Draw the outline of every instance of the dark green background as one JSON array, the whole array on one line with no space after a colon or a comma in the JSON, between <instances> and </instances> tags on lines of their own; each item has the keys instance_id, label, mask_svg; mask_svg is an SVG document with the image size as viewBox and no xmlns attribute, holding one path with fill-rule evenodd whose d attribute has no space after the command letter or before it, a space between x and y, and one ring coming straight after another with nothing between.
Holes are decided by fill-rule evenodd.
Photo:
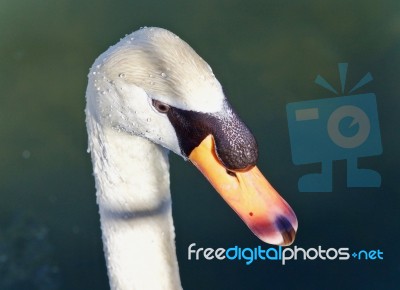
<instances>
[{"instance_id":1,"label":"dark green background","mask_svg":"<svg viewBox=\"0 0 400 290\"><path fill-rule=\"evenodd\" d=\"M299 220L299 230L295 245L302 247L348 247L352 249L381 249L384 253L384 261L291 261L285 267L276 262L258 261L249 266L237 261L187 261L187 247L194 242L200 247L253 247L263 244L253 235L192 165L171 154L171 182L177 249L183 287L189 289L396 289L400 281L400 251L398 247L400 217L399 164L400 60L400 1L260 1L68 1L32 0L22 1L0 0L0 289L77 289L109 289L103 257L98 213L84 121L85 92L89 67L97 56L125 35L143 26L160 26L171 30L185 40L210 64L226 91L232 104L255 134L260 148L259 167L295 210ZM359 92L374 92L377 96L384 155L361 159L360 165L380 171L383 180L381 188L346 189L346 165L344 161L334 162L334 189L332 193L298 193L296 180L304 174L319 171L319 165L294 166L291 157L285 108L288 102L333 97L330 92L314 84L317 73L323 76L336 88L340 88L337 67L338 62L349 62L348 85L354 84L369 71L375 79Z\"/></svg>"}]
</instances>

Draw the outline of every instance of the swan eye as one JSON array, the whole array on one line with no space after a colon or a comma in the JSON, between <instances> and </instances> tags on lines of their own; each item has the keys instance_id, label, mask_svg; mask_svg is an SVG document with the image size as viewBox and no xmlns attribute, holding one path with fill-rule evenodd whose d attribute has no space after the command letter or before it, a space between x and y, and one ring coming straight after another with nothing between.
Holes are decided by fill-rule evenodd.
<instances>
[{"instance_id":1,"label":"swan eye","mask_svg":"<svg viewBox=\"0 0 400 290\"><path fill-rule=\"evenodd\" d=\"M157 111L164 114L168 112L170 108L170 106L157 100L152 99L152 104Z\"/></svg>"}]
</instances>

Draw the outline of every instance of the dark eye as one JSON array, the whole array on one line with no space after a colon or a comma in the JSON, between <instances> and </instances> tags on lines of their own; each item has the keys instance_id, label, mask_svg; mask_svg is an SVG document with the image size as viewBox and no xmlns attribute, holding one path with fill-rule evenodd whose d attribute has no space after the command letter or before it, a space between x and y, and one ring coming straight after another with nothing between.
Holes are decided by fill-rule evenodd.
<instances>
[{"instance_id":1,"label":"dark eye","mask_svg":"<svg viewBox=\"0 0 400 290\"><path fill-rule=\"evenodd\" d=\"M152 104L157 111L161 113L165 113L164 114L168 112L170 108L169 105L168 105L157 100L152 99Z\"/></svg>"}]
</instances>

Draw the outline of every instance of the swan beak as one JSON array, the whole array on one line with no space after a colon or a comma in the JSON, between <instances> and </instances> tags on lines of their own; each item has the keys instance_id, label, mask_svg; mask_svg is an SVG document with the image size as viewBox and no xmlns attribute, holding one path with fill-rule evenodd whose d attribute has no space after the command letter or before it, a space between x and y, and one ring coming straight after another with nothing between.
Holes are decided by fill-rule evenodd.
<instances>
[{"instance_id":1,"label":"swan beak","mask_svg":"<svg viewBox=\"0 0 400 290\"><path fill-rule=\"evenodd\" d=\"M294 240L298 225L297 219L293 210L271 185L262 174L256 166L251 168L239 171L228 170L224 167L216 154L214 140L211 133L201 142L199 146L193 149L189 157L192 163L200 170L222 197L239 216L257 237L263 241L270 244L286 246L291 244Z\"/></svg>"}]
</instances>

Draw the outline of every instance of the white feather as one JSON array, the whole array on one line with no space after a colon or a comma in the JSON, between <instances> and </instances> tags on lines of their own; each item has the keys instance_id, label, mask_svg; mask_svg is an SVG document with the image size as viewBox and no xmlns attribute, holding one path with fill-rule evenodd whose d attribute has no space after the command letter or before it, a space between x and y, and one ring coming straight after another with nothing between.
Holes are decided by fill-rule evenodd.
<instances>
[{"instance_id":1,"label":"white feather","mask_svg":"<svg viewBox=\"0 0 400 290\"><path fill-rule=\"evenodd\" d=\"M181 289L174 240L174 230L171 212L171 198L169 188L169 175L168 150L181 154L176 134L166 115L158 112L152 107L151 99L156 99L181 109L205 112L216 112L222 110L224 98L221 86L214 76L208 64L186 43L169 31L158 28L146 28L127 36L116 45L111 47L96 60L89 74L89 82L86 94L87 101L86 119L97 192L97 201L99 205L104 247L111 288L120 290L149 289Z\"/></svg>"}]
</instances>

